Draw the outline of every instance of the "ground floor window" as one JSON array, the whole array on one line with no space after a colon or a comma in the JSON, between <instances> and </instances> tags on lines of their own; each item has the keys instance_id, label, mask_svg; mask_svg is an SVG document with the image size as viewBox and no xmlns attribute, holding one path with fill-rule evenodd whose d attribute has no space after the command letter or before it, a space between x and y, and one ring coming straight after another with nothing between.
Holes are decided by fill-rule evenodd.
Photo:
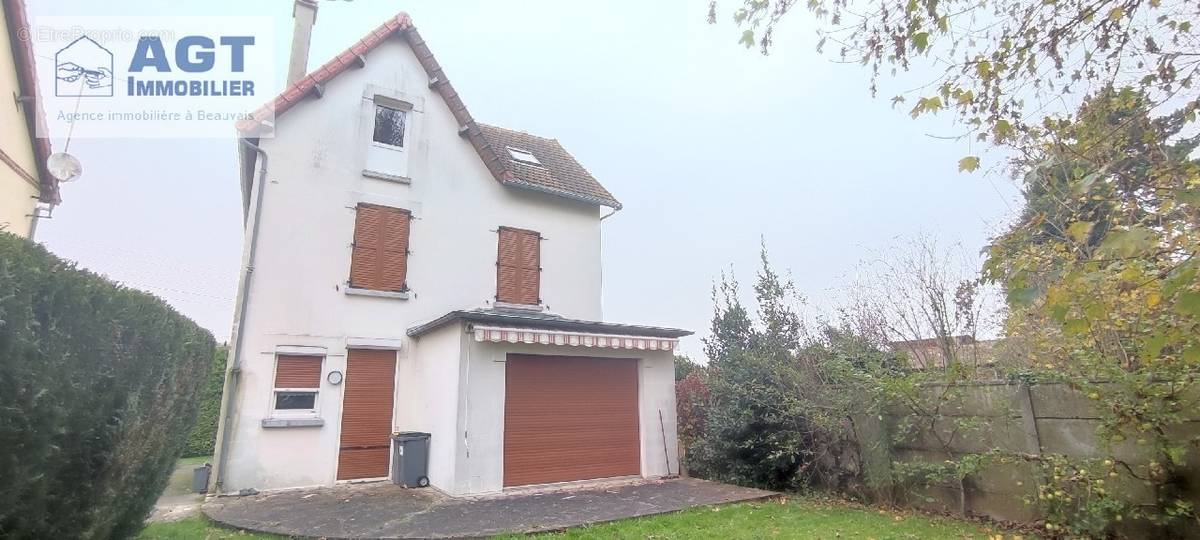
<instances>
[{"instance_id":1,"label":"ground floor window","mask_svg":"<svg viewBox=\"0 0 1200 540\"><path fill-rule=\"evenodd\" d=\"M273 410L283 414L316 414L323 360L324 356L306 355L277 354L273 395Z\"/></svg>"}]
</instances>

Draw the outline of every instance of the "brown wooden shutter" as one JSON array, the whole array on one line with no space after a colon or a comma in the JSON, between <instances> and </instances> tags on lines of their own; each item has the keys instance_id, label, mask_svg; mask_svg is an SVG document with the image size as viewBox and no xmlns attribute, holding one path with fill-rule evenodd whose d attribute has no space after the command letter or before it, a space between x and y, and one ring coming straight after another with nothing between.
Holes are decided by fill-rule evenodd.
<instances>
[{"instance_id":1,"label":"brown wooden shutter","mask_svg":"<svg viewBox=\"0 0 1200 540\"><path fill-rule=\"evenodd\" d=\"M277 355L275 381L274 388L319 388L320 382L322 358L318 356L284 355Z\"/></svg>"},{"instance_id":2,"label":"brown wooden shutter","mask_svg":"<svg viewBox=\"0 0 1200 540\"><path fill-rule=\"evenodd\" d=\"M411 214L405 210L369 204L358 204L350 276L350 286L357 288L390 291L407 291L406 279L408 245Z\"/></svg>"},{"instance_id":3,"label":"brown wooden shutter","mask_svg":"<svg viewBox=\"0 0 1200 540\"><path fill-rule=\"evenodd\" d=\"M348 353L341 425L337 480L384 477L388 475L392 425L396 350L377 350L349 349Z\"/></svg>"},{"instance_id":4,"label":"brown wooden shutter","mask_svg":"<svg viewBox=\"0 0 1200 540\"><path fill-rule=\"evenodd\" d=\"M517 304L536 305L540 303L540 236L537 232L506 227L500 227L499 232L497 270L497 293L496 297L497 301Z\"/></svg>"}]
</instances>

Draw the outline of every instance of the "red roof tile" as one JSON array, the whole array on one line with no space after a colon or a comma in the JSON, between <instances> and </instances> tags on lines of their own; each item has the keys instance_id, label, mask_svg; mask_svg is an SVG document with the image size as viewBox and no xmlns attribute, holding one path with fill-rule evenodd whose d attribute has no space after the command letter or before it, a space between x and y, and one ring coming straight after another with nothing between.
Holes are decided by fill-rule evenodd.
<instances>
[{"instance_id":1,"label":"red roof tile","mask_svg":"<svg viewBox=\"0 0 1200 540\"><path fill-rule=\"evenodd\" d=\"M565 150L557 140L541 137L527 133L483 124L478 125L484 137L500 159L507 162L507 166L512 173L511 177L501 181L506 184L565 196L614 208L620 208L620 203L572 156ZM531 153L539 162L540 166L526 163L513 159L508 151L510 147Z\"/></svg>"},{"instance_id":2,"label":"red roof tile","mask_svg":"<svg viewBox=\"0 0 1200 540\"><path fill-rule=\"evenodd\" d=\"M538 137L521 132L477 124L415 27L407 13L402 12L383 23L345 51L290 86L274 99L237 124L243 136L251 136L272 113L277 117L313 93L314 87L325 83L350 68L359 66L359 58L384 42L389 36L400 35L410 46L430 80L430 86L443 98L459 125L462 134L471 144L496 180L506 185L535 190L618 209L621 204L555 140ZM517 140L523 149L533 151L545 167L539 169L513 161L505 148L508 140Z\"/></svg>"}]
</instances>

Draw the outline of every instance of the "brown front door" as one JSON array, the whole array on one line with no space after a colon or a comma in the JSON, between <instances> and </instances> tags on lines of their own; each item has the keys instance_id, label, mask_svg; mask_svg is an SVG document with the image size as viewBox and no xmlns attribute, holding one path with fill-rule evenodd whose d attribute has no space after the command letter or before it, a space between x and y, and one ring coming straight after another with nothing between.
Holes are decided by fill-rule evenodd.
<instances>
[{"instance_id":1,"label":"brown front door","mask_svg":"<svg viewBox=\"0 0 1200 540\"><path fill-rule=\"evenodd\" d=\"M637 359L624 359L508 354L506 365L506 389L504 423L504 487L634 475L640 475L640 451Z\"/></svg>"},{"instance_id":2,"label":"brown front door","mask_svg":"<svg viewBox=\"0 0 1200 540\"><path fill-rule=\"evenodd\" d=\"M386 477L389 471L390 441L392 422L396 352L391 350L350 349L348 353L343 404L337 476L337 480L345 480Z\"/></svg>"}]
</instances>

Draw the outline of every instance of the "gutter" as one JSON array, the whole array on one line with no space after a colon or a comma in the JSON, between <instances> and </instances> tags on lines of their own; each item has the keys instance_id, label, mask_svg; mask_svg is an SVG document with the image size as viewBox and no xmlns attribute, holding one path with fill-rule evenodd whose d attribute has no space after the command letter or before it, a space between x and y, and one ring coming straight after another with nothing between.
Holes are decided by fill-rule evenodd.
<instances>
[{"instance_id":1,"label":"gutter","mask_svg":"<svg viewBox=\"0 0 1200 540\"><path fill-rule=\"evenodd\" d=\"M628 336L659 338L678 338L693 335L692 331L673 328L611 323L596 321L588 321L558 317L504 313L493 311L463 310L455 310L426 323L409 328L406 333L410 337L416 338L454 321L473 323L508 325L523 325L546 329Z\"/></svg>"},{"instance_id":2,"label":"gutter","mask_svg":"<svg viewBox=\"0 0 1200 540\"><path fill-rule=\"evenodd\" d=\"M518 180L504 180L502 184L514 187L548 194L586 203L609 207L615 211L619 210L623 207L618 201L583 195L559 189L536 185Z\"/></svg>"},{"instance_id":3,"label":"gutter","mask_svg":"<svg viewBox=\"0 0 1200 540\"><path fill-rule=\"evenodd\" d=\"M217 435L216 451L214 457L214 468L215 484L212 492L219 495L223 492L228 451L235 431L232 427L236 420L237 406L237 394L243 358L243 336L247 308L249 301L251 280L253 276L263 196L268 168L268 155L263 149L243 137L238 140L246 148L257 153L260 163L257 187L251 187L254 192L253 212L247 214L254 216L248 221L249 243L244 260L244 270L239 282L236 311L236 317L230 340L230 357L227 363Z\"/></svg>"},{"instance_id":4,"label":"gutter","mask_svg":"<svg viewBox=\"0 0 1200 540\"><path fill-rule=\"evenodd\" d=\"M20 0L3 0L3 10L7 25L8 38L17 74L18 89L14 96L24 117L35 159L37 172L39 193L38 200L53 206L60 203L59 182L48 173L47 160L51 154L50 140L46 137L39 137L38 134L48 135L37 82L34 54L31 41L32 37L25 3Z\"/></svg>"}]
</instances>

